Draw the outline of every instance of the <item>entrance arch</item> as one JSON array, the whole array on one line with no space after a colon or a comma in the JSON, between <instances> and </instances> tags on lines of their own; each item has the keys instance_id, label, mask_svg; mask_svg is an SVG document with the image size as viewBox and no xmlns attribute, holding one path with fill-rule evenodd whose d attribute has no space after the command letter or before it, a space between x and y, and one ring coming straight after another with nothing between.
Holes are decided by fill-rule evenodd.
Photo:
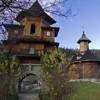
<instances>
[{"instance_id":1,"label":"entrance arch","mask_svg":"<svg viewBox=\"0 0 100 100\"><path fill-rule=\"evenodd\" d=\"M28 74L24 74L24 75L20 77L18 85L18 92L21 93L28 93L39 92L41 89L41 81L38 76L32 73L26 73Z\"/></svg>"}]
</instances>

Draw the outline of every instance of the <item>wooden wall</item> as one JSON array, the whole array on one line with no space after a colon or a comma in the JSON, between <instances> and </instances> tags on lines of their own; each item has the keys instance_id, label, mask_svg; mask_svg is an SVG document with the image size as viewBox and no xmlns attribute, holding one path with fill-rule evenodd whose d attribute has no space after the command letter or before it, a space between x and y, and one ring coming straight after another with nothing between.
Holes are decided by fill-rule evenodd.
<instances>
[{"instance_id":1,"label":"wooden wall","mask_svg":"<svg viewBox=\"0 0 100 100\"><path fill-rule=\"evenodd\" d=\"M90 62L79 63L75 64L77 68L77 72L79 73L80 78L98 78L99 77L100 79L100 62L95 62L97 61L93 62L90 61ZM71 67L74 65L72 64L70 67Z\"/></svg>"},{"instance_id":2,"label":"wooden wall","mask_svg":"<svg viewBox=\"0 0 100 100\"><path fill-rule=\"evenodd\" d=\"M54 34L55 34L53 30L43 30L42 33L43 40L52 41L53 43L54 39ZM50 36L47 35L47 32L50 32Z\"/></svg>"}]
</instances>

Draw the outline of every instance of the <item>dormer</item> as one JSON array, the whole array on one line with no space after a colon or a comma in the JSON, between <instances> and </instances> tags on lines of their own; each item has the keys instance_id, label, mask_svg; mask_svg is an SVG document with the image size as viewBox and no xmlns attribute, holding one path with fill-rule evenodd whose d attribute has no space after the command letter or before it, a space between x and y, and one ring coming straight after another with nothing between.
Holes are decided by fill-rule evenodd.
<instances>
[{"instance_id":1,"label":"dormer","mask_svg":"<svg viewBox=\"0 0 100 100\"><path fill-rule=\"evenodd\" d=\"M42 27L42 38L45 40L53 42L55 41L55 39L54 41L55 37L57 37L59 29L59 27Z\"/></svg>"},{"instance_id":2,"label":"dormer","mask_svg":"<svg viewBox=\"0 0 100 100\"><path fill-rule=\"evenodd\" d=\"M8 39L12 38L18 36L16 37L21 37L22 36L24 31L22 30L24 30L24 26L23 25L19 25L9 24L4 24L4 26L6 29L8 33Z\"/></svg>"}]
</instances>

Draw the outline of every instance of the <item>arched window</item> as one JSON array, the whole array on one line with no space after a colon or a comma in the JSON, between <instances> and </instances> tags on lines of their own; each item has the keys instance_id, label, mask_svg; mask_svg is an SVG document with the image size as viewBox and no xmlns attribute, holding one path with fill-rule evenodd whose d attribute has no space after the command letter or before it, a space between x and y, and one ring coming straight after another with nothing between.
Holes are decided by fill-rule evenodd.
<instances>
[{"instance_id":1,"label":"arched window","mask_svg":"<svg viewBox=\"0 0 100 100\"><path fill-rule=\"evenodd\" d=\"M31 24L31 34L34 34L35 32L35 28L36 28L34 24Z\"/></svg>"}]
</instances>

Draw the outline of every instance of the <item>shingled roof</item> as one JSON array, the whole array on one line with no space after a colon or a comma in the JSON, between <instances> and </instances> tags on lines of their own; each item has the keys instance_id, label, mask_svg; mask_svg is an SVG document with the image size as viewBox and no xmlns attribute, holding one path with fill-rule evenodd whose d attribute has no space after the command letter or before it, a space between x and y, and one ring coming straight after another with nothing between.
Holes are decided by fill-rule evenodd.
<instances>
[{"instance_id":1,"label":"shingled roof","mask_svg":"<svg viewBox=\"0 0 100 100\"><path fill-rule=\"evenodd\" d=\"M82 55L79 53L74 55L71 61L69 62L73 63L78 62L91 61L99 61L99 59L89 50L88 49L84 55Z\"/></svg>"},{"instance_id":2,"label":"shingled roof","mask_svg":"<svg viewBox=\"0 0 100 100\"><path fill-rule=\"evenodd\" d=\"M82 37L76 42L79 43L82 41L87 41L89 43L92 41L88 39L85 34L83 30L83 34Z\"/></svg>"},{"instance_id":3,"label":"shingled roof","mask_svg":"<svg viewBox=\"0 0 100 100\"><path fill-rule=\"evenodd\" d=\"M25 27L22 25L10 24L3 24L3 25L6 29L11 28L16 28L23 29Z\"/></svg>"},{"instance_id":4,"label":"shingled roof","mask_svg":"<svg viewBox=\"0 0 100 100\"><path fill-rule=\"evenodd\" d=\"M36 0L32 6L28 9L24 11L21 11L17 17L14 19L19 22L20 22L20 19L21 21L24 17L29 15L35 17L41 17L45 19L45 20L51 24L53 24L57 22L47 14L46 14L41 6L38 1L39 0Z\"/></svg>"},{"instance_id":5,"label":"shingled roof","mask_svg":"<svg viewBox=\"0 0 100 100\"><path fill-rule=\"evenodd\" d=\"M41 12L45 12L44 11L38 1L39 0L36 0L33 5L28 9L31 10L37 10Z\"/></svg>"}]
</instances>

